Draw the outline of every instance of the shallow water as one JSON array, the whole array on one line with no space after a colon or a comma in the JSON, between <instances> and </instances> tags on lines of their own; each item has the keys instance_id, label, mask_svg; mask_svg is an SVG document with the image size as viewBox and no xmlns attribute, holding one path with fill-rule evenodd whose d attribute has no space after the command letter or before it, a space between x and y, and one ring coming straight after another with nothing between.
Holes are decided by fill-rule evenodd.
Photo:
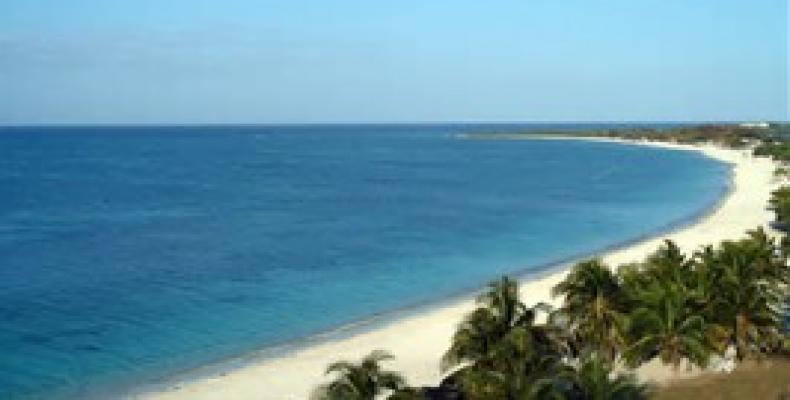
<instances>
[{"instance_id":1,"label":"shallow water","mask_svg":"<svg viewBox=\"0 0 790 400\"><path fill-rule=\"evenodd\" d=\"M122 387L150 382L199 365L301 337L378 313L445 297L503 274L543 265L625 241L687 219L716 202L727 186L728 167L692 152L577 141L486 141L457 139L454 134L493 127L454 125L374 125L366 126L296 126L100 128L0 128L0 394L0 398L101 397Z\"/></svg>"}]
</instances>

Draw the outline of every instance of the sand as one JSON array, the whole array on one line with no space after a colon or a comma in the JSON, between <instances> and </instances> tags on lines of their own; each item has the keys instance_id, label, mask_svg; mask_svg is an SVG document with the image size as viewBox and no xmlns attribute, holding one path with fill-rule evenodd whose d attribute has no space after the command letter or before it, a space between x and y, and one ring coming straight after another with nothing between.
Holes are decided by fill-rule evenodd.
<instances>
[{"instance_id":1,"label":"sand","mask_svg":"<svg viewBox=\"0 0 790 400\"><path fill-rule=\"evenodd\" d=\"M346 337L291 350L280 356L244 364L232 369L173 384L163 389L133 396L148 399L300 399L306 399L314 386L324 381L324 369L330 362L343 359L355 360L375 349L385 349L397 357L386 366L403 373L411 386L436 385L441 379L439 360L446 349L457 324L474 306L474 293L467 297L398 317L365 331L358 332ZM766 225L773 217L766 208L770 193L777 185L773 177L774 164L768 159L750 157L749 151L724 149L711 145L693 146L668 144L627 142L636 145L658 146L686 151L699 151L709 157L729 163L733 166L732 187L730 192L712 212L687 226L599 255L607 262L613 265L642 260L667 238L676 241L684 251L690 252L706 244L711 244L726 239L737 239L743 237L746 230ZM522 299L529 305L542 301L557 305L550 295L550 289L564 278L569 264L543 277L521 282ZM676 377L676 373L657 365L649 365L638 372L641 379L660 381ZM588 140L618 140L597 138Z\"/></svg>"}]
</instances>

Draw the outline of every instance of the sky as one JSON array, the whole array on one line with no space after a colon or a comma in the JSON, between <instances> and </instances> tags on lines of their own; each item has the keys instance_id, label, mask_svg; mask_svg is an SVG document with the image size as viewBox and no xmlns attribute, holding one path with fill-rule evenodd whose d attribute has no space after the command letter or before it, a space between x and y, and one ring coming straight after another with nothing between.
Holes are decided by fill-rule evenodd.
<instances>
[{"instance_id":1,"label":"sky","mask_svg":"<svg viewBox=\"0 0 790 400\"><path fill-rule=\"evenodd\" d=\"M304 1L234 0L0 0L0 124L138 124L504 121L731 121L788 119L788 0L494 0Z\"/></svg>"}]
</instances>

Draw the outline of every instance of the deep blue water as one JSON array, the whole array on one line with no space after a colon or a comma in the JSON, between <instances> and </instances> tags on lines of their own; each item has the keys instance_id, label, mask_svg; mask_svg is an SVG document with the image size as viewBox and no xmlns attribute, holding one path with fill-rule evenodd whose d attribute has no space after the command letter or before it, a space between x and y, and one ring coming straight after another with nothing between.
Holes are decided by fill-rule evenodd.
<instances>
[{"instance_id":1,"label":"deep blue water","mask_svg":"<svg viewBox=\"0 0 790 400\"><path fill-rule=\"evenodd\" d=\"M479 130L479 125L412 126L367 126L64 128L0 128L0 398L101 397L119 388L154 382L190 368L317 332L383 312L449 296L506 273L522 271L626 241L687 219L715 203L727 186L728 167L694 153L575 141L484 141L455 139L452 133Z\"/></svg>"}]
</instances>

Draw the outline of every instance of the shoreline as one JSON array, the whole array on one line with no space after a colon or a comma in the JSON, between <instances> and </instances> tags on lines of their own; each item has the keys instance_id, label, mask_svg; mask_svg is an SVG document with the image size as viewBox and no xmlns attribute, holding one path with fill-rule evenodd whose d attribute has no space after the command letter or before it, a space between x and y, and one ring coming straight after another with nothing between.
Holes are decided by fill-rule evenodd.
<instances>
[{"instance_id":1,"label":"shoreline","mask_svg":"<svg viewBox=\"0 0 790 400\"><path fill-rule=\"evenodd\" d=\"M389 366L402 372L410 384L415 386L437 384L440 379L439 361L458 322L474 305L474 296L482 287L469 289L442 300L420 304L381 314L301 339L266 348L248 355L233 357L226 361L188 371L162 383L149 385L130 397L148 399L246 399L250 398L305 399L315 385L323 382L323 370L330 362L342 359L356 359L374 349L381 348L391 352L397 357ZM766 208L768 196L773 185L773 162L744 155L741 150L722 149L709 145L696 146L595 137L536 136L509 140L581 140L615 142L625 145L648 146L696 152L730 166L728 185L717 202L682 220L669 222L653 232L592 252L566 258L530 271L520 270L512 274L518 278L525 303L532 304L541 301L556 304L549 294L551 288L564 277L574 261L595 256L600 257L613 266L633 261L640 261L665 238L676 240L683 250L689 252L704 244L741 237L746 230L768 225L771 216ZM411 343L413 332L420 332L420 339Z\"/></svg>"},{"instance_id":2,"label":"shoreline","mask_svg":"<svg viewBox=\"0 0 790 400\"><path fill-rule=\"evenodd\" d=\"M456 304L474 297L485 290L485 282L481 284L460 289L438 299L421 301L394 309L380 312L350 322L340 323L314 333L298 338L281 341L247 352L229 356L221 360L185 370L154 383L150 383L126 396L134 398L156 396L175 387L187 385L191 382L218 376L224 376L229 372L258 364L269 362L282 357L286 357L299 350L332 342L367 333L396 323L401 320ZM734 179L733 164L725 163L728 167L726 185L717 199L691 215L676 219L635 237L598 249L565 256L554 261L517 269L509 274L522 283L545 278L554 274L566 272L572 264L581 260L624 249L658 235L667 235L695 224L716 212L734 189ZM547 141L553 139L546 136Z\"/></svg>"}]
</instances>

